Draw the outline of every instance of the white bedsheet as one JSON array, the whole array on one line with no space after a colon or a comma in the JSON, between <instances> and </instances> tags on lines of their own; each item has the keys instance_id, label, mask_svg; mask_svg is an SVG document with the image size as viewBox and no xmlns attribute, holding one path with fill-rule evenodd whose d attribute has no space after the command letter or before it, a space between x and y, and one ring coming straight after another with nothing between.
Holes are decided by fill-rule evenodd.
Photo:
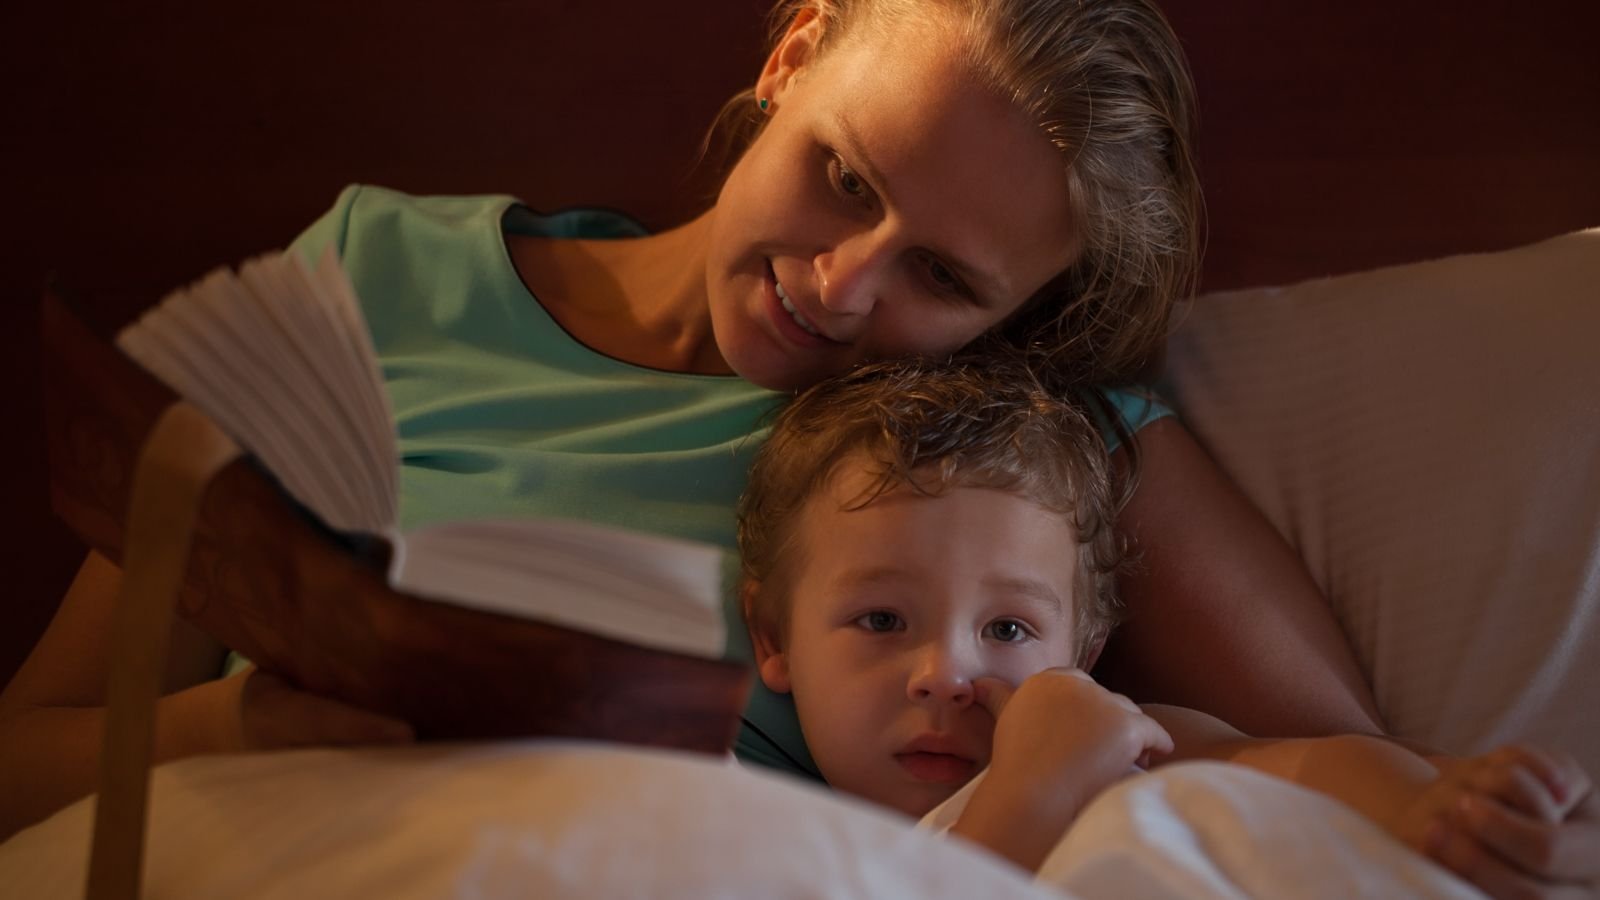
<instances>
[{"instance_id":1,"label":"white bedsheet","mask_svg":"<svg viewBox=\"0 0 1600 900\"><path fill-rule=\"evenodd\" d=\"M560 741L349 751L328 750L192 759L160 768L155 777L145 887L148 898L509 897L831 897L1036 898L1050 896L995 858L915 831L904 818L781 778L736 767L719 759ZM0 895L42 899L80 897L93 809L86 800L0 845Z\"/></svg>"},{"instance_id":2,"label":"white bedsheet","mask_svg":"<svg viewBox=\"0 0 1600 900\"><path fill-rule=\"evenodd\" d=\"M1255 897L1342 900L1358 897L1474 898L1482 895L1450 873L1405 847L1369 821L1327 797L1242 767L1215 763L1185 763L1126 780L1098 797L1042 866L1039 879L1086 898L1136 897L1169 900L1236 900Z\"/></svg>"},{"instance_id":3,"label":"white bedsheet","mask_svg":"<svg viewBox=\"0 0 1600 900\"><path fill-rule=\"evenodd\" d=\"M1371 822L1325 796L1241 766L1207 762L1189 762L1133 774L1094 799L1041 865L1037 880L1071 897L1090 898L1138 897L1153 900L1241 900L1255 897L1342 898L1359 897L1469 898L1482 895L1431 862L1408 850ZM958 819L981 775L922 819L918 827L936 834L946 832Z\"/></svg>"},{"instance_id":4,"label":"white bedsheet","mask_svg":"<svg viewBox=\"0 0 1600 900\"><path fill-rule=\"evenodd\" d=\"M1125 782L1098 798L1044 866L1044 886L976 848L914 828L905 818L776 776L693 756L558 741L354 751L329 750L192 759L156 771L146 878L147 897L307 898L329 896L436 897L979 897L1186 898L1398 896L1473 897L1454 877L1410 853L1333 802L1239 768L1208 764L1172 766ZM81 897L92 807L86 800L0 845L0 881L9 897Z\"/></svg>"}]
</instances>

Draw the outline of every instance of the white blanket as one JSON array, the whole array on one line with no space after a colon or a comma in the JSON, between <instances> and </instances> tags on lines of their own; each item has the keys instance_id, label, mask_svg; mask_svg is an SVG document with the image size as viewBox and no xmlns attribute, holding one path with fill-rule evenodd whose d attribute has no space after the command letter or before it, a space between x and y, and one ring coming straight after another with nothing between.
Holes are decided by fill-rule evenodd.
<instances>
[{"instance_id":1,"label":"white blanket","mask_svg":"<svg viewBox=\"0 0 1600 900\"><path fill-rule=\"evenodd\" d=\"M1014 868L960 841L916 830L908 819L780 777L687 755L548 741L359 751L317 751L192 759L156 772L145 885L147 897L305 898L327 896L440 897L1058 897ZM1126 781L1097 799L1046 863L1042 879L1079 898L1472 896L1454 877L1415 856L1331 801L1234 767L1187 764ZM10 897L81 897L92 811L86 800L0 845L0 883Z\"/></svg>"},{"instance_id":2,"label":"white blanket","mask_svg":"<svg viewBox=\"0 0 1600 900\"><path fill-rule=\"evenodd\" d=\"M1068 895L1085 898L1141 897L1151 900L1241 900L1254 897L1343 898L1362 897L1469 898L1480 896L1474 889L1397 842L1371 822L1325 796L1237 765L1192 761L1132 775L1095 798L1042 864L1037 879ZM923 819L920 826L936 833L949 829L963 809L977 780Z\"/></svg>"}]
</instances>

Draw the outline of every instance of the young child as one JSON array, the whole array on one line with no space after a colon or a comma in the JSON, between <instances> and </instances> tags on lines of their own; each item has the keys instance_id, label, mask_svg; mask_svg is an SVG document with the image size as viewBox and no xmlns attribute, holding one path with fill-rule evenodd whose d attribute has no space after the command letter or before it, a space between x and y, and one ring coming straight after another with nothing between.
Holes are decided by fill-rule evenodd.
<instances>
[{"instance_id":1,"label":"young child","mask_svg":"<svg viewBox=\"0 0 1600 900\"><path fill-rule=\"evenodd\" d=\"M774 691L793 694L806 744L829 785L920 818L982 773L951 830L1035 870L1090 798L1137 767L1190 758L1228 759L1302 784L1340 799L1416 849L1448 839L1451 815L1493 815L1545 839L1589 790L1578 767L1519 746L1468 760L1427 760L1385 739L1363 736L1273 741L1252 740L1212 717L1182 708L1137 705L1098 686L1087 674L1115 620L1114 574L1123 555L1111 528L1115 510L1105 448L1086 415L1044 390L1020 364L987 359L970 363L897 362L867 366L812 388L783 411L756 461L740 507L743 601L761 678Z\"/></svg>"}]
</instances>

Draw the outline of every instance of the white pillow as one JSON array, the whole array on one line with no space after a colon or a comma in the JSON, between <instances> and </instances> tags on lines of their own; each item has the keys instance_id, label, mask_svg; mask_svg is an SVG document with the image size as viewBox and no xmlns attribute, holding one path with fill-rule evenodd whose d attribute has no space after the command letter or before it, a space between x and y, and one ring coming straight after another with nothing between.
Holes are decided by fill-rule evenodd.
<instances>
[{"instance_id":1,"label":"white pillow","mask_svg":"<svg viewBox=\"0 0 1600 900\"><path fill-rule=\"evenodd\" d=\"M1600 776L1600 349L1600 234L1600 228L1501 253L1465 256L1271 288L1208 294L1187 305L1170 345L1168 393L1197 437L1303 556L1351 639L1390 729L1452 751L1471 752L1521 738L1565 748Z\"/></svg>"},{"instance_id":2,"label":"white pillow","mask_svg":"<svg viewBox=\"0 0 1600 900\"><path fill-rule=\"evenodd\" d=\"M305 751L191 758L160 767L154 772L143 896L299 900L310 897L479 898L645 897L742 898L918 897L1050 899L1020 871L971 846L915 830L909 819L780 775L744 769L714 757L554 740L490 744ZM0 844L0 894L38 899L82 897L94 805L86 799Z\"/></svg>"},{"instance_id":3,"label":"white pillow","mask_svg":"<svg viewBox=\"0 0 1600 900\"><path fill-rule=\"evenodd\" d=\"M784 776L682 754L553 740L352 750L317 750L186 759L155 770L144 896L168 898L444 897L953 898L1119 900L1124 897L1193 898L1398 896L1456 898L1468 893L1451 875L1405 850L1377 827L1329 799L1237 766L1186 762L1127 779L1095 800L1046 861L1038 881L962 841L914 829L911 820ZM93 808L84 800L0 845L0 884L12 895L36 900L82 897Z\"/></svg>"}]
</instances>

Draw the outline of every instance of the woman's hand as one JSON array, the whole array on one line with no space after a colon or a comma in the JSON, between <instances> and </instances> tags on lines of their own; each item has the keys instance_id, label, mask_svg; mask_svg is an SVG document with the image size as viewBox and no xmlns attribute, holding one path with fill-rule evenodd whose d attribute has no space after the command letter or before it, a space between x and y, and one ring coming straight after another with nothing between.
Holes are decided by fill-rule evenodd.
<instances>
[{"instance_id":1,"label":"woman's hand","mask_svg":"<svg viewBox=\"0 0 1600 900\"><path fill-rule=\"evenodd\" d=\"M252 667L220 682L219 689L224 692L223 702L234 712L224 718L223 747L236 750L262 750L324 745L394 744L414 741L414 732L407 723L331 699L299 690L277 675Z\"/></svg>"},{"instance_id":2,"label":"woman's hand","mask_svg":"<svg viewBox=\"0 0 1600 900\"><path fill-rule=\"evenodd\" d=\"M1438 782L1419 798L1409 837L1421 851L1494 897L1600 897L1600 803L1588 774L1570 757L1522 745L1503 748L1445 769Z\"/></svg>"}]
</instances>

